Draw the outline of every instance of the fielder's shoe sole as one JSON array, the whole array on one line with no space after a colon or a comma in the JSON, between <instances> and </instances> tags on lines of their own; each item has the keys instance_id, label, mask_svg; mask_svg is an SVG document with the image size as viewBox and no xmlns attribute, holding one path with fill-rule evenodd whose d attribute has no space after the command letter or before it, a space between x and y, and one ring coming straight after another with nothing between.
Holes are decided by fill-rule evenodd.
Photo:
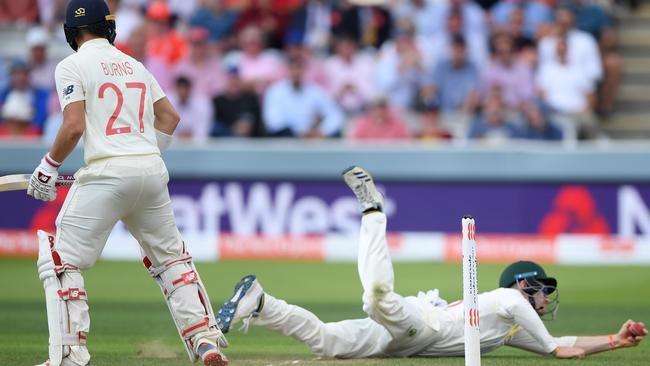
<instances>
[{"instance_id":1,"label":"fielder's shoe sole","mask_svg":"<svg viewBox=\"0 0 650 366\"><path fill-rule=\"evenodd\" d=\"M359 203L360 211L365 212L370 210L383 211L384 201L382 193L378 191L370 174L362 168L357 166L352 166L342 172L342 176L345 182L351 189L355 195Z\"/></svg>"},{"instance_id":2,"label":"fielder's shoe sole","mask_svg":"<svg viewBox=\"0 0 650 366\"><path fill-rule=\"evenodd\" d=\"M217 323L223 333L228 333L232 324L234 324L245 318L249 318L257 316L261 310L264 304L264 293L255 275L247 275L238 282L234 288L234 293L232 297L222 305L217 314Z\"/></svg>"}]
</instances>

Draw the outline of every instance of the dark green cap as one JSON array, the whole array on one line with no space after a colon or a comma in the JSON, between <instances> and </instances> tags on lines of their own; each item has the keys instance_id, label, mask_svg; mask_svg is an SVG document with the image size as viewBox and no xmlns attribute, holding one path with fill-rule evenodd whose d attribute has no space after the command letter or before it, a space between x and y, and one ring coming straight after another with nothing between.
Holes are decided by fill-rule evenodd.
<instances>
[{"instance_id":1,"label":"dark green cap","mask_svg":"<svg viewBox=\"0 0 650 366\"><path fill-rule=\"evenodd\" d=\"M555 278L547 276L543 268L539 265L530 261L519 261L509 265L509 266L505 268L500 277L499 286L503 288L509 288L516 282L522 279L533 278L542 282L547 285L555 287L557 286L557 281Z\"/></svg>"}]
</instances>

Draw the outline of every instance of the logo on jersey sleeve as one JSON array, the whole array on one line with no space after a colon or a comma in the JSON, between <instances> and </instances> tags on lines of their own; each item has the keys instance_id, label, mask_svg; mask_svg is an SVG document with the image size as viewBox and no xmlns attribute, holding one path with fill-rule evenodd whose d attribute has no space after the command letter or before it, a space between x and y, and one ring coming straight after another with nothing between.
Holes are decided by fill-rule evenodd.
<instances>
[{"instance_id":1,"label":"logo on jersey sleeve","mask_svg":"<svg viewBox=\"0 0 650 366\"><path fill-rule=\"evenodd\" d=\"M68 97L69 95L73 93L74 89L74 85L70 85L63 89L63 95L64 97Z\"/></svg>"},{"instance_id":2,"label":"logo on jersey sleeve","mask_svg":"<svg viewBox=\"0 0 650 366\"><path fill-rule=\"evenodd\" d=\"M85 12L85 8L79 8L74 11L75 17L80 17L85 16L86 10Z\"/></svg>"}]
</instances>

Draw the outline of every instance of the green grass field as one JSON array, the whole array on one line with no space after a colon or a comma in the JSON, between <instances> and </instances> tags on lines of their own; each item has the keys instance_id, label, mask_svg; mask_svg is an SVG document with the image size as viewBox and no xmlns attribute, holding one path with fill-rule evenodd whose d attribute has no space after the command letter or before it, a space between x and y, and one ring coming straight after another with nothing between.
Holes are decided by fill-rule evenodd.
<instances>
[{"instance_id":1,"label":"green grass field","mask_svg":"<svg viewBox=\"0 0 650 366\"><path fill-rule=\"evenodd\" d=\"M159 290L142 266L135 262L101 262L85 276L91 311L91 330L88 343L93 357L92 366L137 365L189 365ZM365 316L361 309L361 289L354 264L336 264L281 262L223 262L197 264L216 310L223 300L230 296L234 283L245 274L256 273L266 291L311 310L327 321ZM549 266L547 271L559 278L562 303L558 319L547 324L554 335L575 335L606 334L616 332L622 322L629 318L650 323L650 267L581 267ZM19 365L33 365L45 360L47 349L47 327L42 289L36 274L35 260L0 260L0 366ZM464 365L463 358L353 360L347 361L315 360L306 347L296 341L252 326L247 336L234 330L228 336L231 346L225 350L233 365ZM416 263L395 265L396 289L404 295L415 294L418 290L439 288L444 299L453 300L461 297L461 265ZM551 365L569 363L592 365L650 365L650 341L636 348L598 354L581 361L565 361L546 358L505 347L483 357L482 365ZM502 266L480 265L478 275L480 291L494 288Z\"/></svg>"}]
</instances>

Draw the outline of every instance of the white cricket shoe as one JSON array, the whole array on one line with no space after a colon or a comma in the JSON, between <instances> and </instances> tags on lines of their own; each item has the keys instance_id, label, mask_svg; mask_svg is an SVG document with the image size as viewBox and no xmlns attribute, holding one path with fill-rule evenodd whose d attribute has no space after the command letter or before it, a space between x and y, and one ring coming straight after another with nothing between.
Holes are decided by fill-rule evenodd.
<instances>
[{"instance_id":1,"label":"white cricket shoe","mask_svg":"<svg viewBox=\"0 0 650 366\"><path fill-rule=\"evenodd\" d=\"M198 349L198 353L201 358L203 362L204 366L224 366L228 365L228 359L219 349L214 343L205 341L199 344Z\"/></svg>"},{"instance_id":2,"label":"white cricket shoe","mask_svg":"<svg viewBox=\"0 0 650 366\"><path fill-rule=\"evenodd\" d=\"M264 292L255 275L248 275L241 279L234 287L234 293L232 297L222 305L217 314L217 323L223 333L228 333L232 324L235 324L244 319L244 325L243 329L247 330L248 326L248 321L252 318L258 316L264 305Z\"/></svg>"},{"instance_id":3,"label":"white cricket shoe","mask_svg":"<svg viewBox=\"0 0 650 366\"><path fill-rule=\"evenodd\" d=\"M384 199L383 194L377 190L373 180L370 174L362 168L357 166L352 166L342 172L342 176L345 182L353 191L359 203L360 210L363 212L371 210L383 211Z\"/></svg>"}]
</instances>

